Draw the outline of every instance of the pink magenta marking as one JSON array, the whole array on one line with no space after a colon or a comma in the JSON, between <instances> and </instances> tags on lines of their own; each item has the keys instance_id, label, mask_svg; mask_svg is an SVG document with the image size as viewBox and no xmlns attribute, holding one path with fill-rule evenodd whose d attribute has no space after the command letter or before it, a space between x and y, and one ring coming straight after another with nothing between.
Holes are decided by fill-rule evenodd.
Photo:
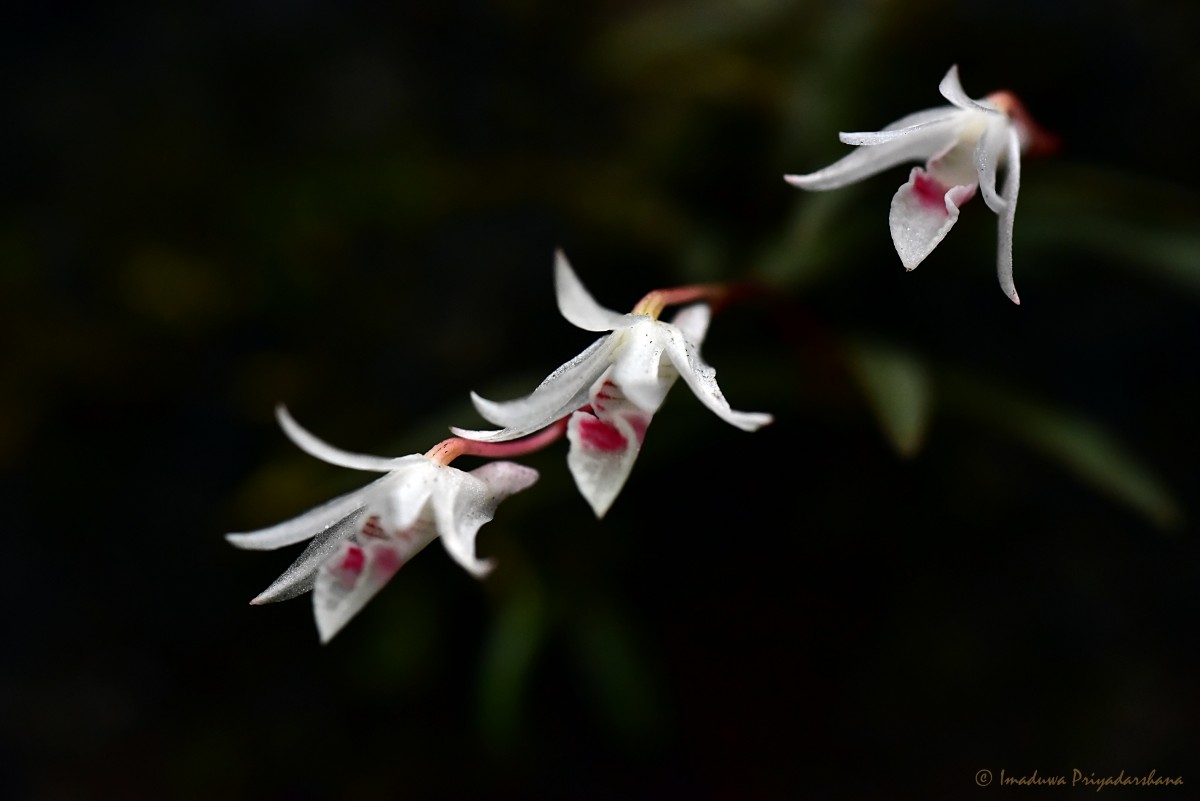
<instances>
[{"instance_id":1,"label":"pink magenta marking","mask_svg":"<svg viewBox=\"0 0 1200 801\"><path fill-rule=\"evenodd\" d=\"M373 515L367 519L362 528L361 532L364 536L376 538L381 538L385 536L385 532L381 526L377 515Z\"/></svg>"},{"instance_id":2,"label":"pink magenta marking","mask_svg":"<svg viewBox=\"0 0 1200 801\"><path fill-rule=\"evenodd\" d=\"M356 577L363 569L365 562L365 556L363 550L356 546L349 546L341 564L338 569L350 573Z\"/></svg>"},{"instance_id":3,"label":"pink magenta marking","mask_svg":"<svg viewBox=\"0 0 1200 801\"><path fill-rule=\"evenodd\" d=\"M945 202L945 195L948 189L935 179L924 173L918 172L913 178L913 192L923 207L939 210L944 214L948 215Z\"/></svg>"},{"instance_id":4,"label":"pink magenta marking","mask_svg":"<svg viewBox=\"0 0 1200 801\"><path fill-rule=\"evenodd\" d=\"M580 416L578 420L580 436L583 442L592 449L604 452L612 452L623 451L627 445L627 440L615 427L594 417L586 416Z\"/></svg>"},{"instance_id":5,"label":"pink magenta marking","mask_svg":"<svg viewBox=\"0 0 1200 801\"><path fill-rule=\"evenodd\" d=\"M375 569L379 572L389 576L395 573L403 563L403 560L395 549L387 547L376 548L373 554L373 560Z\"/></svg>"},{"instance_id":6,"label":"pink magenta marking","mask_svg":"<svg viewBox=\"0 0 1200 801\"><path fill-rule=\"evenodd\" d=\"M606 380L598 392L594 395L592 405L596 411L604 411L606 406L599 401L606 400L610 400L616 397L608 392L607 388L616 386L612 382Z\"/></svg>"},{"instance_id":7,"label":"pink magenta marking","mask_svg":"<svg viewBox=\"0 0 1200 801\"><path fill-rule=\"evenodd\" d=\"M627 419L635 434L638 440L639 445L644 442L645 435L649 424L649 419L640 417L629 417Z\"/></svg>"}]
</instances>

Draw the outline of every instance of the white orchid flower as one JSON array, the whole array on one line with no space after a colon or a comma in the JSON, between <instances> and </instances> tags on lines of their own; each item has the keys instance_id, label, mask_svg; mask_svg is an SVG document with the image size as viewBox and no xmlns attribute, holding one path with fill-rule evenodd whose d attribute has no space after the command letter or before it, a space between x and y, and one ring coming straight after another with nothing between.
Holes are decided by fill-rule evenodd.
<instances>
[{"instance_id":1,"label":"white orchid flower","mask_svg":"<svg viewBox=\"0 0 1200 801\"><path fill-rule=\"evenodd\" d=\"M570 448L567 462L578 487L599 518L606 513L625 482L637 457L649 423L675 381L681 377L703 403L726 422L750 432L772 421L771 415L733 411L716 383L715 372L698 354L712 314L708 305L700 303L683 308L669 324L657 319L666 304L691 301L712 293L711 288L688 288L650 293L629 315L601 307L581 284L562 252L558 251L555 266L556 291L559 310L567 320L583 330L613 332L595 342L580 355L558 368L526 398L499 403L471 394L480 416L503 429L484 431L452 429L458 436L481 442L502 442L524 437L567 417Z\"/></svg>"},{"instance_id":2,"label":"white orchid flower","mask_svg":"<svg viewBox=\"0 0 1200 801\"><path fill-rule=\"evenodd\" d=\"M951 67L938 88L951 105L924 110L902 118L878 132L838 134L841 141L860 148L827 168L810 174L784 176L789 183L807 190L832 190L866 178L901 163L925 160L925 168L913 167L907 182L897 191L891 203L890 222L892 240L906 270L916 268L955 225L961 205L981 190L986 206L999 216L997 268L1002 291L1015 303L1020 304L1013 280L1012 253L1013 226L1018 195L1022 150L1051 148L1051 137L1037 127L1011 92L998 92L978 101L968 97L960 85L956 66ZM1003 187L997 192L997 172L1005 168Z\"/></svg>"},{"instance_id":3,"label":"white orchid flower","mask_svg":"<svg viewBox=\"0 0 1200 801\"><path fill-rule=\"evenodd\" d=\"M353 469L385 473L382 477L367 486L333 500L291 520L255 532L226 534L227 541L243 549L272 550L311 539L309 546L285 572L250 603L257 604L285 600L312 590L315 618L321 642L328 642L387 582L413 556L440 535L449 555L475 576L482 577L492 568L492 562L476 558L475 537L481 526L491 520L499 501L532 485L539 478L536 470L506 461L491 462L467 473L441 461L437 448L429 454L390 458L348 453L328 445L299 426L281 406L276 415L287 436L304 451L324 461Z\"/></svg>"}]
</instances>

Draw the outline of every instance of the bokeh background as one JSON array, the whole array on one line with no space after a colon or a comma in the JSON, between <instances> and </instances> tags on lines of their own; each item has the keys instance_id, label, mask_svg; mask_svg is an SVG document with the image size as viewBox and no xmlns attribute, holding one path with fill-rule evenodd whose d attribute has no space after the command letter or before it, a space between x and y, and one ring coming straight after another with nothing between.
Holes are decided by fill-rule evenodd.
<instances>
[{"instance_id":1,"label":"bokeh background","mask_svg":"<svg viewBox=\"0 0 1200 801\"><path fill-rule=\"evenodd\" d=\"M590 799L963 798L1026 791L975 785L975 774L1172 774L1200 784L1196 410L1200 404L1200 170L1191 138L1200 73L1196 3L726 0L552 3L518 0L382 4L257 1L26 5L3 25L0 227L0 500L4 507L6 642L0 662L0 796L23 799ZM467 392L515 398L591 341L556 315L551 284L552 249L561 245L601 303L628 308L648 289L702 280L750 281L761 290L717 317L704 349L735 409L773 411L778 422L753 436L724 425L678 386L656 419L629 484L605 520L596 522L566 475L563 445L522 460L542 472L540 484L504 504L479 541L501 567L479 584L434 546L419 557L329 646L318 646L307 599L254 609L246 605L296 554L235 552L221 534L272 524L365 481L300 454L273 425L272 406L283 401L314 433L351 450L392 454L426 451L452 425L477 426ZM994 278L995 219L977 198L922 268L905 275L889 241L886 209L905 167L837 192L804 195L781 180L842 156L837 130L874 130L907 112L940 104L936 84L954 62L970 95L1011 88L1064 145L1056 156L1025 161L1014 251L1021 308L1006 301ZM1154 800L1187 796L1162 787L1105 791Z\"/></svg>"}]
</instances>

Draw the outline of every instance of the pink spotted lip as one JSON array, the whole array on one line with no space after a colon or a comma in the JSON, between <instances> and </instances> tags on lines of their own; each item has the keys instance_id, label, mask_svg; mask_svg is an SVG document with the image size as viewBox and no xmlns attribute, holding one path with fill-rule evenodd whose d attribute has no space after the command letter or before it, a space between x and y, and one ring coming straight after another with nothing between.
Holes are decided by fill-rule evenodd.
<instances>
[{"instance_id":1,"label":"pink spotted lip","mask_svg":"<svg viewBox=\"0 0 1200 801\"><path fill-rule=\"evenodd\" d=\"M584 414L578 419L578 429L581 442L592 450L609 453L624 451L628 444L627 439L612 425L593 416Z\"/></svg>"},{"instance_id":2,"label":"pink spotted lip","mask_svg":"<svg viewBox=\"0 0 1200 801\"><path fill-rule=\"evenodd\" d=\"M945 201L945 195L949 188L927 174L919 172L914 176L913 187L913 193L923 207L933 210L940 210L942 214L948 214Z\"/></svg>"}]
</instances>

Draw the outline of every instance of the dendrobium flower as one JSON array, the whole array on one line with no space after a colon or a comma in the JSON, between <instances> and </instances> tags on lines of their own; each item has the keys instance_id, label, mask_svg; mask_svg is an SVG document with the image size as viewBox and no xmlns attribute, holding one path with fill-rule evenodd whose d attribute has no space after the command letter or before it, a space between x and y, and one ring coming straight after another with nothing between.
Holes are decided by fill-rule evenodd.
<instances>
[{"instance_id":1,"label":"dendrobium flower","mask_svg":"<svg viewBox=\"0 0 1200 801\"><path fill-rule=\"evenodd\" d=\"M712 314L709 305L701 303L682 308L668 324L657 319L665 305L693 300L705 294L700 287L649 293L630 315L603 308L589 295L560 250L556 255L555 274L558 309L569 322L582 329L596 332L611 331L575 358L558 368L526 398L499 403L471 394L480 416L503 429L487 431L452 429L458 436L481 442L502 442L524 437L567 417L568 465L578 487L599 518L606 513L629 475L651 420L672 385L681 376L699 399L723 420L750 432L772 421L771 415L733 411L716 382L714 370L698 354Z\"/></svg>"},{"instance_id":2,"label":"dendrobium flower","mask_svg":"<svg viewBox=\"0 0 1200 801\"><path fill-rule=\"evenodd\" d=\"M997 268L1002 291L1015 303L1020 304L1012 276L1012 233L1020 179L1021 153L1031 148L1048 149L1052 138L1037 127L1016 98L1010 92L998 92L978 101L968 97L960 85L956 66L952 66L941 82L939 92L953 105L927 109L904 117L878 132L838 134L841 141L860 148L829 167L807 175L788 175L785 180L798 187L810 190L837 189L907 161L926 160L925 168L913 167L908 180L892 198L889 223L893 242L905 268L912 271L937 246L958 219L960 206L981 190L985 204L999 216ZM997 171L1005 167L1003 187L997 192Z\"/></svg>"},{"instance_id":3,"label":"dendrobium flower","mask_svg":"<svg viewBox=\"0 0 1200 801\"><path fill-rule=\"evenodd\" d=\"M293 519L259 531L226 535L230 543L244 549L271 550L311 539L309 546L281 576L250 603L259 604L284 600L312 590L316 622L321 641L326 643L355 615L407 561L439 535L450 556L476 577L483 577L492 567L491 561L476 558L475 536L482 525L491 520L499 501L532 485L539 478L536 470L506 461L490 462L468 473L441 462L438 448L429 454L389 458L343 452L302 429L282 407L276 410L281 427L298 447L325 462L353 469L385 473L381 478L362 488L335 499Z\"/></svg>"}]
</instances>

